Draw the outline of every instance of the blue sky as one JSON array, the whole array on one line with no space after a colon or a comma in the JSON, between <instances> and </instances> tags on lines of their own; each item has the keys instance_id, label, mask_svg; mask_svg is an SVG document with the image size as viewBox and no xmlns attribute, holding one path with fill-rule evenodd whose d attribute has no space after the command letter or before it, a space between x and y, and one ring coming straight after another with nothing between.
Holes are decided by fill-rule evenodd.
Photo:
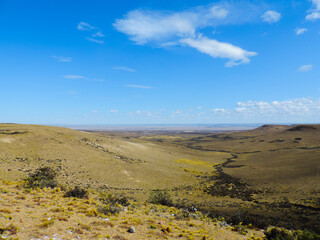
<instances>
[{"instance_id":1,"label":"blue sky","mask_svg":"<svg viewBox=\"0 0 320 240\"><path fill-rule=\"evenodd\" d=\"M0 105L1 109L0 122L32 123L37 124L151 124L242 123L320 123L320 0L281 1L228 1L162 0L74 1L58 0L36 1L0 0L0 78L1 84Z\"/></svg>"}]
</instances>

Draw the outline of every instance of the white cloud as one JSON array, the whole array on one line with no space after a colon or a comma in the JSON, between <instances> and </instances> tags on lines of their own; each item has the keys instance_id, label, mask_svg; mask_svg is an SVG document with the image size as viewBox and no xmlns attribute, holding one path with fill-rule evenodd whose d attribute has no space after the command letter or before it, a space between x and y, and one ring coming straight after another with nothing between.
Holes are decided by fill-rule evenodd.
<instances>
[{"instance_id":1,"label":"white cloud","mask_svg":"<svg viewBox=\"0 0 320 240\"><path fill-rule=\"evenodd\" d=\"M148 118L156 119L156 123L160 118L162 122L181 123L230 123L313 123L320 119L320 99L306 98L297 98L295 99L284 100L278 101L243 101L236 103L234 107L228 108L211 108L210 110L196 111L192 107L185 109L156 110L148 111L139 109L139 110L128 113L131 118L139 120L139 122Z\"/></svg>"},{"instance_id":2,"label":"white cloud","mask_svg":"<svg viewBox=\"0 0 320 240\"><path fill-rule=\"evenodd\" d=\"M297 28L295 29L296 35L300 35L308 31L308 29L304 28Z\"/></svg>"},{"instance_id":3,"label":"white cloud","mask_svg":"<svg viewBox=\"0 0 320 240\"><path fill-rule=\"evenodd\" d=\"M113 113L118 113L119 111L115 109L111 109L110 112Z\"/></svg>"},{"instance_id":4,"label":"white cloud","mask_svg":"<svg viewBox=\"0 0 320 240\"><path fill-rule=\"evenodd\" d=\"M238 53L214 52L212 45L226 46L227 43L221 43L216 40L211 40L203 37L199 30L210 27L214 28L221 25L230 24L237 24L248 21L255 17L258 12L259 7L249 3L239 3L223 1L207 6L201 6L188 10L177 12L146 11L141 9L130 11L121 19L117 19L113 25L117 30L129 36L130 40L140 45L151 44L156 44L157 46L164 47L180 45L193 47L200 51L215 57L229 58L231 60L225 66L235 66L241 63L250 62L248 58L250 56L256 55L256 53L244 51L239 47L229 44L229 50L231 45L234 51L238 51ZM211 41L211 51L204 50L209 42ZM199 46L205 43L206 46ZM239 56L235 57L236 53Z\"/></svg>"},{"instance_id":5,"label":"white cloud","mask_svg":"<svg viewBox=\"0 0 320 240\"><path fill-rule=\"evenodd\" d=\"M92 33L92 37L104 37L105 35L100 31L97 32L93 34Z\"/></svg>"},{"instance_id":6,"label":"white cloud","mask_svg":"<svg viewBox=\"0 0 320 240\"><path fill-rule=\"evenodd\" d=\"M72 58L70 57L56 56L52 56L52 58L53 58L60 62L71 62L72 60Z\"/></svg>"},{"instance_id":7,"label":"white cloud","mask_svg":"<svg viewBox=\"0 0 320 240\"><path fill-rule=\"evenodd\" d=\"M313 122L317 121L320 117L320 99L306 98L296 98L298 99L293 99L281 101L252 101L238 102L234 108L227 109L221 108L217 108L209 110L208 114L211 114L211 119L218 119L223 122L228 122L234 123L234 118L239 123L276 123Z\"/></svg>"},{"instance_id":8,"label":"white cloud","mask_svg":"<svg viewBox=\"0 0 320 240\"><path fill-rule=\"evenodd\" d=\"M312 4L313 4L313 8L312 8L308 10L309 14L307 14L306 19L307 20L311 21L315 21L319 19L320 19L320 0L311 0Z\"/></svg>"},{"instance_id":9,"label":"white cloud","mask_svg":"<svg viewBox=\"0 0 320 240\"><path fill-rule=\"evenodd\" d=\"M216 108L209 111L213 112L211 113L227 113L228 111L228 110L220 108Z\"/></svg>"},{"instance_id":10,"label":"white cloud","mask_svg":"<svg viewBox=\"0 0 320 240\"><path fill-rule=\"evenodd\" d=\"M237 108L235 108L235 112L239 114L244 114L248 116L266 116L278 118L281 118L285 116L301 116L313 114L320 115L320 99L315 100L310 98L301 98L297 99L282 101L274 101L270 102L258 101L237 102Z\"/></svg>"},{"instance_id":11,"label":"white cloud","mask_svg":"<svg viewBox=\"0 0 320 240\"><path fill-rule=\"evenodd\" d=\"M281 14L275 11L269 10L267 11L261 16L264 22L271 23L269 24L277 22L281 19Z\"/></svg>"},{"instance_id":12,"label":"white cloud","mask_svg":"<svg viewBox=\"0 0 320 240\"><path fill-rule=\"evenodd\" d=\"M133 116L137 116L142 117L154 118L158 117L158 113L157 112L145 111L138 110L134 112L130 112L129 115Z\"/></svg>"},{"instance_id":13,"label":"white cloud","mask_svg":"<svg viewBox=\"0 0 320 240\"><path fill-rule=\"evenodd\" d=\"M311 1L314 5L317 10L320 10L320 0L311 0Z\"/></svg>"},{"instance_id":14,"label":"white cloud","mask_svg":"<svg viewBox=\"0 0 320 240\"><path fill-rule=\"evenodd\" d=\"M226 58L230 60L225 64L226 67L230 67L245 63L251 62L249 58L258 54L255 52L249 52L241 48L228 43L223 42L219 42L213 39L209 39L205 37L200 37L196 39L190 38L183 39L179 42L186 44L191 47L195 48L199 51L206 54L214 58Z\"/></svg>"},{"instance_id":15,"label":"white cloud","mask_svg":"<svg viewBox=\"0 0 320 240\"><path fill-rule=\"evenodd\" d=\"M135 88L147 89L151 89L154 88L150 86L138 85L126 85L126 87Z\"/></svg>"},{"instance_id":16,"label":"white cloud","mask_svg":"<svg viewBox=\"0 0 320 240\"><path fill-rule=\"evenodd\" d=\"M105 36L99 28L91 25L85 22L80 22L79 24L78 22L77 29L80 31L86 31L91 33L91 35L90 37L86 37L87 40L93 42L100 44L103 44L104 42L101 38Z\"/></svg>"},{"instance_id":17,"label":"white cloud","mask_svg":"<svg viewBox=\"0 0 320 240\"><path fill-rule=\"evenodd\" d=\"M77 28L78 30L83 31L90 31L96 29L96 27L92 26L89 24L85 22L80 22L79 24L78 22Z\"/></svg>"},{"instance_id":18,"label":"white cloud","mask_svg":"<svg viewBox=\"0 0 320 240\"><path fill-rule=\"evenodd\" d=\"M166 15L159 12L155 12L138 10L135 10L130 12L126 15L124 19L117 19L114 26L117 30L126 34L130 36L131 40L138 44L142 45L150 41L160 41L175 36L183 37L195 35L196 21L197 17L195 14L186 12L180 13L175 13L170 15Z\"/></svg>"},{"instance_id":19,"label":"white cloud","mask_svg":"<svg viewBox=\"0 0 320 240\"><path fill-rule=\"evenodd\" d=\"M179 109L172 111L170 115L172 119L173 118L181 117L185 117L189 116L189 113Z\"/></svg>"},{"instance_id":20,"label":"white cloud","mask_svg":"<svg viewBox=\"0 0 320 240\"><path fill-rule=\"evenodd\" d=\"M298 70L298 71L303 72L307 72L312 70L313 66L314 65L303 65L299 67Z\"/></svg>"},{"instance_id":21,"label":"white cloud","mask_svg":"<svg viewBox=\"0 0 320 240\"><path fill-rule=\"evenodd\" d=\"M224 8L220 6L215 6L210 9L210 13L211 13L213 17L221 19L226 18L229 13L229 11Z\"/></svg>"},{"instance_id":22,"label":"white cloud","mask_svg":"<svg viewBox=\"0 0 320 240\"><path fill-rule=\"evenodd\" d=\"M316 11L318 12L313 12L309 14L306 16L306 20L313 21L320 19L320 11Z\"/></svg>"},{"instance_id":23,"label":"white cloud","mask_svg":"<svg viewBox=\"0 0 320 240\"><path fill-rule=\"evenodd\" d=\"M112 68L115 70L120 70L130 72L136 72L136 70L132 68L130 68L123 66L117 66Z\"/></svg>"},{"instance_id":24,"label":"white cloud","mask_svg":"<svg viewBox=\"0 0 320 240\"><path fill-rule=\"evenodd\" d=\"M61 77L64 77L62 78L71 79L83 79L86 77L79 75L65 75Z\"/></svg>"},{"instance_id":25,"label":"white cloud","mask_svg":"<svg viewBox=\"0 0 320 240\"><path fill-rule=\"evenodd\" d=\"M95 39L96 38L87 37L86 39L89 41L94 42L99 44L103 44L105 42L103 40Z\"/></svg>"},{"instance_id":26,"label":"white cloud","mask_svg":"<svg viewBox=\"0 0 320 240\"><path fill-rule=\"evenodd\" d=\"M147 11L139 9L128 12L122 19L117 19L113 25L117 30L129 36L131 40L138 44L142 45L153 41L159 43L169 42L168 39L177 38L196 37L198 30L209 27L214 27L227 24L237 24L249 21L256 17L256 13L260 11L260 6L256 6L247 2L238 3L225 1L221 1L207 6L199 6L195 8L179 12L157 11Z\"/></svg>"}]
</instances>

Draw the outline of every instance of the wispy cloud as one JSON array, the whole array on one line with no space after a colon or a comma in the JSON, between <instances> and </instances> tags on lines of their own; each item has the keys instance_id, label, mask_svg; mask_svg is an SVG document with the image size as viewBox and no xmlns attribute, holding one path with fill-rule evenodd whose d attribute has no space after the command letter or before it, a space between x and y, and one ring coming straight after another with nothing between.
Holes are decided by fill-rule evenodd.
<instances>
[{"instance_id":1,"label":"wispy cloud","mask_svg":"<svg viewBox=\"0 0 320 240\"><path fill-rule=\"evenodd\" d=\"M94 42L99 44L103 44L104 42L105 41L101 40L95 38L89 37L85 38L89 41Z\"/></svg>"},{"instance_id":2,"label":"wispy cloud","mask_svg":"<svg viewBox=\"0 0 320 240\"><path fill-rule=\"evenodd\" d=\"M99 78L92 78L86 77L82 75L78 75L70 74L69 75L65 75L61 76L62 78L69 79L84 79L85 81L94 82L103 82L106 80Z\"/></svg>"},{"instance_id":3,"label":"wispy cloud","mask_svg":"<svg viewBox=\"0 0 320 240\"><path fill-rule=\"evenodd\" d=\"M85 77L86 76L76 75L63 75L62 77L66 79L84 79Z\"/></svg>"},{"instance_id":4,"label":"wispy cloud","mask_svg":"<svg viewBox=\"0 0 320 240\"><path fill-rule=\"evenodd\" d=\"M113 113L118 113L119 111L115 109L111 109L110 112Z\"/></svg>"},{"instance_id":5,"label":"wispy cloud","mask_svg":"<svg viewBox=\"0 0 320 240\"><path fill-rule=\"evenodd\" d=\"M235 118L238 123L254 123L261 122L259 123L267 122L271 123L306 122L317 121L313 119L319 119L320 115L320 99L308 98L296 98L296 99L268 101L241 101L236 103L234 107L228 108L221 108L201 109L197 108L162 110L145 110L141 109L128 113L130 117L140 119L150 118L159 120L160 119L166 121L176 122L176 120L196 123L197 122L202 121L221 123L221 122L228 123L234 123Z\"/></svg>"},{"instance_id":6,"label":"wispy cloud","mask_svg":"<svg viewBox=\"0 0 320 240\"><path fill-rule=\"evenodd\" d=\"M234 121L235 118L239 122L251 123L264 122L286 123L291 122L310 122L310 119L319 119L320 115L320 99L306 98L296 98L298 99L293 99L281 101L252 101L238 102L234 108L227 109L221 108L216 108L209 111L213 119L218 119L223 122L230 121Z\"/></svg>"},{"instance_id":7,"label":"wispy cloud","mask_svg":"<svg viewBox=\"0 0 320 240\"><path fill-rule=\"evenodd\" d=\"M306 16L306 20L312 21L316 21L316 20L320 19L320 11L318 10L319 11L315 11L311 13Z\"/></svg>"},{"instance_id":8,"label":"wispy cloud","mask_svg":"<svg viewBox=\"0 0 320 240\"><path fill-rule=\"evenodd\" d=\"M70 57L56 56L50 56L60 62L71 62L72 60L72 58Z\"/></svg>"},{"instance_id":9,"label":"wispy cloud","mask_svg":"<svg viewBox=\"0 0 320 240\"><path fill-rule=\"evenodd\" d=\"M119 31L129 36L132 41L139 45L154 44L161 47L165 47L178 45L183 46L190 46L213 57L229 58L232 63L238 60L237 64L226 64L228 67L250 62L248 57L257 55L230 44L234 48L229 48L229 52L235 50L239 53L224 54L220 52L221 48L221 44L226 44L213 39L211 40L205 37L199 32L201 29L210 28L214 29L218 26L229 24L237 24L249 21L257 17L260 12L260 6L256 6L247 2L232 2L222 1L206 6L201 6L188 10L177 12L151 11L146 11L139 9L128 12L122 19L117 19L113 25ZM235 54L239 54L240 49L244 54L249 53L249 54L234 58ZM210 53L204 48L207 48L210 40ZM212 45L218 46L217 48Z\"/></svg>"},{"instance_id":10,"label":"wispy cloud","mask_svg":"<svg viewBox=\"0 0 320 240\"><path fill-rule=\"evenodd\" d=\"M212 15L213 17L218 19L222 19L226 18L229 13L230 12L226 9L220 6L213 6L213 7L209 9L209 11Z\"/></svg>"},{"instance_id":11,"label":"wispy cloud","mask_svg":"<svg viewBox=\"0 0 320 240\"><path fill-rule=\"evenodd\" d=\"M85 22L80 22L79 24L78 22L77 28L78 30L83 31L90 31L96 29L97 29L97 28Z\"/></svg>"},{"instance_id":12,"label":"wispy cloud","mask_svg":"<svg viewBox=\"0 0 320 240\"><path fill-rule=\"evenodd\" d=\"M228 111L228 110L221 108L217 108L210 110L210 112L215 113L227 113Z\"/></svg>"},{"instance_id":13,"label":"wispy cloud","mask_svg":"<svg viewBox=\"0 0 320 240\"><path fill-rule=\"evenodd\" d=\"M278 12L271 10L269 10L265 12L261 17L263 21L272 24L270 23L275 23L279 21L281 18L281 14Z\"/></svg>"},{"instance_id":14,"label":"wispy cloud","mask_svg":"<svg viewBox=\"0 0 320 240\"><path fill-rule=\"evenodd\" d=\"M158 118L159 116L157 112L154 112L142 110L138 110L134 112L130 112L129 115L132 116L146 117L149 118Z\"/></svg>"},{"instance_id":15,"label":"wispy cloud","mask_svg":"<svg viewBox=\"0 0 320 240\"><path fill-rule=\"evenodd\" d=\"M136 72L136 70L135 69L123 66L117 66L112 68L115 70L118 70L130 72Z\"/></svg>"},{"instance_id":16,"label":"wispy cloud","mask_svg":"<svg viewBox=\"0 0 320 240\"><path fill-rule=\"evenodd\" d=\"M310 0L312 3L313 7L307 11L309 12L306 17L306 20L312 21L316 21L316 20L320 19L320 0Z\"/></svg>"},{"instance_id":17,"label":"wispy cloud","mask_svg":"<svg viewBox=\"0 0 320 240\"><path fill-rule=\"evenodd\" d=\"M147 89L151 89L154 88L150 86L138 85L126 85L126 87L133 88Z\"/></svg>"},{"instance_id":18,"label":"wispy cloud","mask_svg":"<svg viewBox=\"0 0 320 240\"><path fill-rule=\"evenodd\" d=\"M313 66L314 65L303 65L299 67L298 70L298 71L303 72L307 72L312 70Z\"/></svg>"},{"instance_id":19,"label":"wispy cloud","mask_svg":"<svg viewBox=\"0 0 320 240\"><path fill-rule=\"evenodd\" d=\"M241 48L228 43L222 42L217 42L219 41L213 39L209 39L205 37L200 37L196 39L190 38L188 38L180 40L180 42L189 45L189 46L194 48L203 53L207 54L212 57L215 58L226 58L230 60L225 64L226 67L230 67L245 63L249 63L250 61L249 57L257 55L257 53L255 52L249 52Z\"/></svg>"},{"instance_id":20,"label":"wispy cloud","mask_svg":"<svg viewBox=\"0 0 320 240\"><path fill-rule=\"evenodd\" d=\"M80 22L79 24L78 22L77 29L80 31L85 31L91 33L90 36L91 37L86 37L87 40L93 42L100 44L102 44L105 42L101 39L105 36L99 28L91 25L88 23L84 22Z\"/></svg>"},{"instance_id":21,"label":"wispy cloud","mask_svg":"<svg viewBox=\"0 0 320 240\"><path fill-rule=\"evenodd\" d=\"M296 35L300 35L303 34L309 30L305 28L299 28L299 27L295 29Z\"/></svg>"},{"instance_id":22,"label":"wispy cloud","mask_svg":"<svg viewBox=\"0 0 320 240\"><path fill-rule=\"evenodd\" d=\"M100 31L97 32L93 34L92 33L92 37L104 37L105 35Z\"/></svg>"},{"instance_id":23,"label":"wispy cloud","mask_svg":"<svg viewBox=\"0 0 320 240\"><path fill-rule=\"evenodd\" d=\"M296 99L282 101L274 101L270 102L260 101L256 101L238 102L236 107L235 112L248 115L260 115L278 117L288 116L289 115L302 116L306 114L320 114L320 99L315 100L311 98L300 98Z\"/></svg>"}]
</instances>

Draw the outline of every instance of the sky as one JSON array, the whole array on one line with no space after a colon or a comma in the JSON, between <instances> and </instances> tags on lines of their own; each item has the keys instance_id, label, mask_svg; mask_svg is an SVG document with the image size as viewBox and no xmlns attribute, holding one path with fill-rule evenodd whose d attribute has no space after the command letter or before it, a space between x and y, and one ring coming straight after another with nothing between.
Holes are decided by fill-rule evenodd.
<instances>
[{"instance_id":1,"label":"sky","mask_svg":"<svg viewBox=\"0 0 320 240\"><path fill-rule=\"evenodd\" d=\"M39 124L182 124L280 123L320 123L320 0L211 1L203 0L121 0L115 1L93 0L88 1L54 0L0 0L0 122Z\"/></svg>"}]
</instances>

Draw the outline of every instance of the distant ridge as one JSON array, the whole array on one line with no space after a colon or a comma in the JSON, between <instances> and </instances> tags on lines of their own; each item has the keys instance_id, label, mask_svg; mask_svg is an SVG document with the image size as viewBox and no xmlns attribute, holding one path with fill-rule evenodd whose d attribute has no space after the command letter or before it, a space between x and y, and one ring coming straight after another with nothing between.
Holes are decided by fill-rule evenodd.
<instances>
[{"instance_id":1,"label":"distant ridge","mask_svg":"<svg viewBox=\"0 0 320 240\"><path fill-rule=\"evenodd\" d=\"M269 132L282 131L287 129L291 127L287 125L279 125L265 124L267 125L262 125L262 126L255 129L252 131L258 131Z\"/></svg>"},{"instance_id":2,"label":"distant ridge","mask_svg":"<svg viewBox=\"0 0 320 240\"><path fill-rule=\"evenodd\" d=\"M306 124L302 125L293 125L295 126L286 130L288 131L307 131L318 130L320 127L320 125L310 124Z\"/></svg>"}]
</instances>

